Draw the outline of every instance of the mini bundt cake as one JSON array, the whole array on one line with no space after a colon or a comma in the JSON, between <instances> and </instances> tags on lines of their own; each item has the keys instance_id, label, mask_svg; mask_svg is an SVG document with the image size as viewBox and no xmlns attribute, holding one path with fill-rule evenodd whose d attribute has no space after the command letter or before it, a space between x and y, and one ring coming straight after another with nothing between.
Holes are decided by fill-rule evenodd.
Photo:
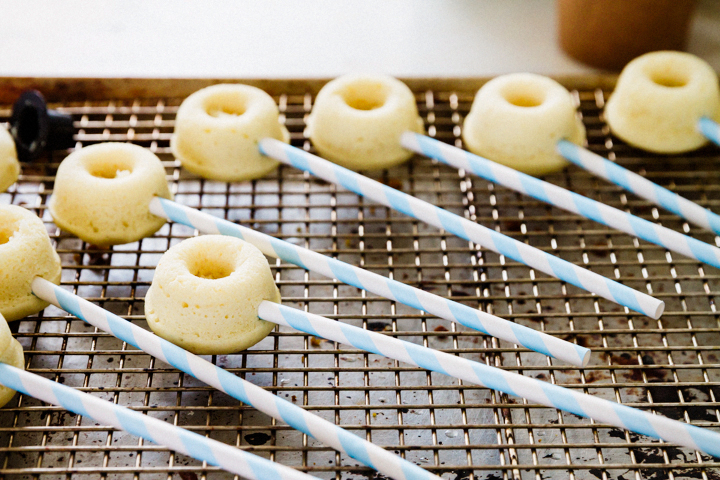
<instances>
[{"instance_id":1,"label":"mini bundt cake","mask_svg":"<svg viewBox=\"0 0 720 480\"><path fill-rule=\"evenodd\" d=\"M605 106L604 115L612 133L629 144L648 151L667 154L687 152L701 147L708 141L698 129L698 122L704 116L716 121L720 120L720 89L717 76L710 65L694 55L673 51L659 51L643 55L629 62L620 74L616 87Z\"/></svg>"},{"instance_id":2,"label":"mini bundt cake","mask_svg":"<svg viewBox=\"0 0 720 480\"><path fill-rule=\"evenodd\" d=\"M38 276L56 284L60 283L61 265L59 257L55 251L43 222L33 213L21 207L12 205L0 205L0 312L7 321L17 320L39 312L49 304L41 300L32 293L31 282Z\"/></svg>"},{"instance_id":3,"label":"mini bundt cake","mask_svg":"<svg viewBox=\"0 0 720 480\"><path fill-rule=\"evenodd\" d=\"M0 127L0 193L4 192L11 185L16 182L20 172L20 166L17 155L15 144L11 135L6 129Z\"/></svg>"},{"instance_id":4,"label":"mini bundt cake","mask_svg":"<svg viewBox=\"0 0 720 480\"><path fill-rule=\"evenodd\" d=\"M407 131L423 133L423 122L419 115L414 95L404 83L389 76L345 75L326 84L317 95L314 106L308 120L309 137L320 155L333 162L353 170L367 170L388 168L407 160L414 154L400 145L400 136Z\"/></svg>"},{"instance_id":5,"label":"mini bundt cake","mask_svg":"<svg viewBox=\"0 0 720 480\"><path fill-rule=\"evenodd\" d=\"M264 138L273 138L289 143L289 133L279 120L279 110L272 97L258 88L240 84L221 84L204 88L192 94L183 101L176 114L174 133L171 138L171 150L184 168L204 178L230 182L261 178L276 168L279 162L261 154L257 143Z\"/></svg>"},{"instance_id":6,"label":"mini bundt cake","mask_svg":"<svg viewBox=\"0 0 720 480\"><path fill-rule=\"evenodd\" d=\"M484 85L478 92L463 126L462 137L467 149L476 154L528 174L541 175L563 168L568 163L556 150L557 143L561 138L582 146L586 138L586 133L570 94L562 85L547 77L528 73L517 73L497 77Z\"/></svg>"},{"instance_id":7,"label":"mini bundt cake","mask_svg":"<svg viewBox=\"0 0 720 480\"><path fill-rule=\"evenodd\" d=\"M159 336L197 354L225 354L234 353L248 348L266 337L274 327L273 323L260 320L257 313L258 307L263 300L279 302L280 296L267 261L263 254L254 246L234 237L215 235L206 235L185 240L171 247L159 261L151 286L145 297L145 311L149 327Z\"/></svg>"},{"instance_id":8,"label":"mini bundt cake","mask_svg":"<svg viewBox=\"0 0 720 480\"><path fill-rule=\"evenodd\" d=\"M136 145L121 143L102 143L77 150L64 159L58 169L52 196L49 202L49 210L56 224L61 228L92 244L104 246L134 242L153 234L165 224L166 220L150 213L149 204L154 196L172 199L165 176L165 170L159 158L148 150Z\"/></svg>"},{"instance_id":9,"label":"mini bundt cake","mask_svg":"<svg viewBox=\"0 0 720 480\"><path fill-rule=\"evenodd\" d=\"M0 313L0 362L19 368L24 370L25 366L23 349L20 343L12 335L9 327L6 321ZM16 392L10 388L0 385L0 407L4 406L10 401Z\"/></svg>"}]
</instances>

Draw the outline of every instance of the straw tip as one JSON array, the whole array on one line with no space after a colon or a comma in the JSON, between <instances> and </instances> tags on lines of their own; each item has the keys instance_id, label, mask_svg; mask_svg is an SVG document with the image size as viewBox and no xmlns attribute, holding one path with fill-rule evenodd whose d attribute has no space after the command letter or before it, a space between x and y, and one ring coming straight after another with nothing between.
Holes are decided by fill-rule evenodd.
<instances>
[{"instance_id":1,"label":"straw tip","mask_svg":"<svg viewBox=\"0 0 720 480\"><path fill-rule=\"evenodd\" d=\"M706 116L702 116L697 122L695 126L696 131L704 135L709 138L712 136L713 131L719 128L719 124L712 119Z\"/></svg>"},{"instance_id":2,"label":"straw tip","mask_svg":"<svg viewBox=\"0 0 720 480\"><path fill-rule=\"evenodd\" d=\"M271 153L272 149L276 142L280 142L278 140L271 138L265 138L259 139L258 144L258 149L261 154L267 156L272 156Z\"/></svg>"},{"instance_id":3,"label":"straw tip","mask_svg":"<svg viewBox=\"0 0 720 480\"><path fill-rule=\"evenodd\" d=\"M44 290L44 286L45 288L49 282L45 279L39 276L35 276L31 282L31 289L34 291Z\"/></svg>"},{"instance_id":4,"label":"straw tip","mask_svg":"<svg viewBox=\"0 0 720 480\"><path fill-rule=\"evenodd\" d=\"M163 201L160 197L154 196L150 201L148 205L149 211L153 215L167 219L168 217L163 206Z\"/></svg>"},{"instance_id":5,"label":"straw tip","mask_svg":"<svg viewBox=\"0 0 720 480\"><path fill-rule=\"evenodd\" d=\"M654 319L659 319L662 314L663 314L665 307L665 303L662 301L658 301L658 303L655 309L649 316Z\"/></svg>"},{"instance_id":6,"label":"straw tip","mask_svg":"<svg viewBox=\"0 0 720 480\"><path fill-rule=\"evenodd\" d=\"M716 122L711 118L707 116L703 116L698 120L698 124L700 125L704 124L709 125L717 125L717 122Z\"/></svg>"},{"instance_id":7,"label":"straw tip","mask_svg":"<svg viewBox=\"0 0 720 480\"><path fill-rule=\"evenodd\" d=\"M590 360L591 356L591 350L589 349L585 349L585 350L581 357L580 363L579 367L583 367L587 366Z\"/></svg>"},{"instance_id":8,"label":"straw tip","mask_svg":"<svg viewBox=\"0 0 720 480\"><path fill-rule=\"evenodd\" d=\"M412 141L418 134L415 133L410 131L405 131L401 134L400 139L401 143L408 143Z\"/></svg>"},{"instance_id":9,"label":"straw tip","mask_svg":"<svg viewBox=\"0 0 720 480\"><path fill-rule=\"evenodd\" d=\"M556 142L555 148L557 153L563 156L572 154L572 152L576 151L579 147L579 146L565 139L561 139Z\"/></svg>"}]
</instances>

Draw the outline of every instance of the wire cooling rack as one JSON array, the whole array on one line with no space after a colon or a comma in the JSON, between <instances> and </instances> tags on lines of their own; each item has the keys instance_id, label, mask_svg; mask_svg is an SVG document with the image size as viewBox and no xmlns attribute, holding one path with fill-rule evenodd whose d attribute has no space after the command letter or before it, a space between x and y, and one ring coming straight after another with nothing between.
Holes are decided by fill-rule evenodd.
<instances>
[{"instance_id":1,"label":"wire cooling rack","mask_svg":"<svg viewBox=\"0 0 720 480\"><path fill-rule=\"evenodd\" d=\"M286 304L581 391L713 429L719 426L720 327L716 305L720 276L715 269L421 157L393 169L372 174L378 180L666 301L666 313L656 322L479 247L285 166L259 181L230 184L201 180L181 170L168 148L179 98L108 100L57 105L75 118L78 146L105 141L133 142L153 150L163 161L177 201L290 241L593 349L590 365L580 370L273 259L269 260ZM709 457L565 413L280 327L245 353L208 357L213 362L450 480L549 479L720 479L719 463ZM373 471L61 311L53 307L10 326L24 348L28 370L326 479L380 479ZM170 479L231 478L231 474L19 394L0 413L1 474L7 479ZM56 228L46 208L57 167L67 152L56 152L23 167L23 176L0 200L26 207L41 215L63 261L62 285L147 329L142 303L159 258L170 246L197 233L184 226L168 224L153 237L104 251ZM660 157L641 152L612 139L600 115L607 93L601 90L574 91L587 128L590 148L715 211L720 211L720 150L708 147L684 156ZM547 180L715 245L720 239L572 166ZM430 136L461 146L461 125L473 99L473 90L416 90L418 105ZM294 145L312 149L303 131L313 94L276 96ZM0 106L0 123L9 120L9 105Z\"/></svg>"}]
</instances>

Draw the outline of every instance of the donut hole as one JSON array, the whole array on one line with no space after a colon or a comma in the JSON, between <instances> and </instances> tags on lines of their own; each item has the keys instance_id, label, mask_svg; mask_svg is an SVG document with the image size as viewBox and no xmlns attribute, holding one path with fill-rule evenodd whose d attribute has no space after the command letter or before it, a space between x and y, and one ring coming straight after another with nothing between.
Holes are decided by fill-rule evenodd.
<instances>
[{"instance_id":1,"label":"donut hole","mask_svg":"<svg viewBox=\"0 0 720 480\"><path fill-rule=\"evenodd\" d=\"M8 243L16 232L19 230L19 222L12 220L6 222L3 218L0 225L0 245Z\"/></svg>"},{"instance_id":2,"label":"donut hole","mask_svg":"<svg viewBox=\"0 0 720 480\"><path fill-rule=\"evenodd\" d=\"M649 77L652 82L663 87L674 88L684 87L690 82L686 72L669 69L656 69L651 71L650 72Z\"/></svg>"},{"instance_id":3,"label":"donut hole","mask_svg":"<svg viewBox=\"0 0 720 480\"><path fill-rule=\"evenodd\" d=\"M502 97L509 103L514 106L526 108L531 107L538 107L544 103L546 96L545 91L538 86L525 83L523 84L517 84L507 85L501 92Z\"/></svg>"},{"instance_id":4,"label":"donut hole","mask_svg":"<svg viewBox=\"0 0 720 480\"><path fill-rule=\"evenodd\" d=\"M134 168L135 162L132 156L126 152L115 152L111 154L104 153L97 156L91 156L86 159L86 165L88 173L97 178L112 179L125 177L131 174Z\"/></svg>"},{"instance_id":5,"label":"donut hole","mask_svg":"<svg viewBox=\"0 0 720 480\"><path fill-rule=\"evenodd\" d=\"M348 107L357 110L368 111L377 109L381 107L386 103L388 96L388 91L386 86L380 83L372 82L356 82L338 93Z\"/></svg>"},{"instance_id":6,"label":"donut hole","mask_svg":"<svg viewBox=\"0 0 720 480\"><path fill-rule=\"evenodd\" d=\"M215 118L232 117L242 116L247 110L247 100L244 96L236 94L219 94L221 93L211 96L206 99L204 105L205 110L208 115Z\"/></svg>"},{"instance_id":7,"label":"donut hole","mask_svg":"<svg viewBox=\"0 0 720 480\"><path fill-rule=\"evenodd\" d=\"M205 255L196 255L193 259L188 262L188 269L191 274L197 277L205 279L214 280L225 278L229 276L234 272L236 267L234 259L212 257Z\"/></svg>"}]
</instances>

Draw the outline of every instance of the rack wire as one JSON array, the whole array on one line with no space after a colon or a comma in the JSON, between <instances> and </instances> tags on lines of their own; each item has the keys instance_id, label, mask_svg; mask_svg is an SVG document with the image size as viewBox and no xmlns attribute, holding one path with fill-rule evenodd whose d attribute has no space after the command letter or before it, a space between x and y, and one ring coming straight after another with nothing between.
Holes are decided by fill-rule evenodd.
<instances>
[{"instance_id":1,"label":"rack wire","mask_svg":"<svg viewBox=\"0 0 720 480\"><path fill-rule=\"evenodd\" d=\"M720 327L716 305L720 284L720 271L419 156L391 170L370 173L378 180L664 300L667 312L656 322L457 238L285 166L258 181L230 184L201 180L181 170L168 149L179 98L140 99L55 104L75 117L78 147L103 141L134 142L160 155L177 200L292 242L591 348L591 365L578 369L273 259L270 263L286 304L564 386L717 430L719 426ZM245 353L207 357L213 362L450 480L549 479L720 479L719 464L710 457L552 409L280 327ZM10 325L24 348L28 370L326 479L380 479L379 475L319 443L51 306L40 314ZM231 478L231 474L19 394L0 413L0 474L9 479L170 479ZM55 152L24 168L19 182L0 197L0 203L23 205L42 217L63 261L62 285L147 329L142 304L160 255L170 246L197 233L181 225L168 224L152 237L105 251L56 228L46 208L57 166L68 152ZM613 139L600 116L608 91L574 90L587 129L590 148L715 211L720 211L720 151L710 146L683 156L661 157L641 152ZM718 246L720 239L572 166L547 180ZM415 93L429 135L461 147L461 125L472 101L474 91L422 90ZM276 96L294 145L313 150L303 130L314 96L310 94ZM10 106L0 106L0 122L8 120Z\"/></svg>"}]
</instances>

